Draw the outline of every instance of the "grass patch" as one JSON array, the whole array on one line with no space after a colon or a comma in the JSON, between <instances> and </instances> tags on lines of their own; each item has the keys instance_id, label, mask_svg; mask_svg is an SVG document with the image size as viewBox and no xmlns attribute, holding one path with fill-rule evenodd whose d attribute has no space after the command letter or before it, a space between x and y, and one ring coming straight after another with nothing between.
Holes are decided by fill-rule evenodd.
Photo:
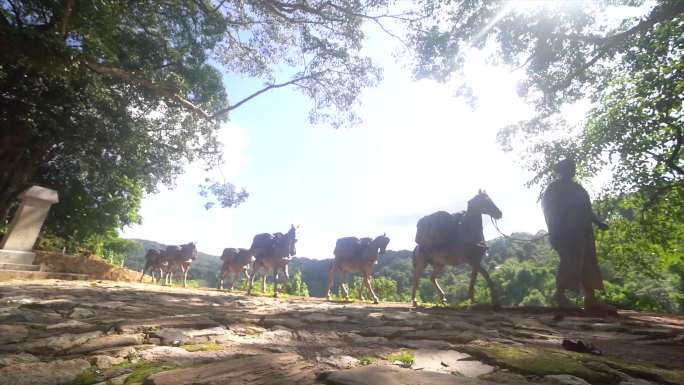
<instances>
[{"instance_id":1,"label":"grass patch","mask_svg":"<svg viewBox=\"0 0 684 385\"><path fill-rule=\"evenodd\" d=\"M144 360L140 360L134 363L127 363L128 365L124 367L128 367L134 370L126 380L124 384L126 385L136 383L141 383L149 376L156 373L177 368L177 365L169 363L153 362Z\"/></svg>"},{"instance_id":2,"label":"grass patch","mask_svg":"<svg viewBox=\"0 0 684 385\"><path fill-rule=\"evenodd\" d=\"M118 369L132 369L131 375L126 378L125 385L132 384L141 383L150 375L172 369L175 369L179 366L165 362L160 362L143 360L139 360L135 362L125 362L113 366L106 371L115 371ZM96 380L97 374L94 366L79 375L70 385L90 385L99 382Z\"/></svg>"},{"instance_id":3,"label":"grass patch","mask_svg":"<svg viewBox=\"0 0 684 385\"><path fill-rule=\"evenodd\" d=\"M400 362L403 367L409 367L413 365L415 361L415 354L413 350L407 350L402 350L398 352L392 353L387 356L387 360L392 363L396 362Z\"/></svg>"},{"instance_id":4,"label":"grass patch","mask_svg":"<svg viewBox=\"0 0 684 385\"><path fill-rule=\"evenodd\" d=\"M92 366L85 370L78 375L69 385L89 385L93 384L97 382L97 378L96 367Z\"/></svg>"},{"instance_id":5,"label":"grass patch","mask_svg":"<svg viewBox=\"0 0 684 385\"><path fill-rule=\"evenodd\" d=\"M183 349L189 352L207 352L220 351L224 349L223 345L213 342L210 343L190 344L179 346Z\"/></svg>"},{"instance_id":6,"label":"grass patch","mask_svg":"<svg viewBox=\"0 0 684 385\"><path fill-rule=\"evenodd\" d=\"M373 364L376 362L377 362L377 358L370 356L359 357L359 363L361 366L365 366Z\"/></svg>"}]
</instances>

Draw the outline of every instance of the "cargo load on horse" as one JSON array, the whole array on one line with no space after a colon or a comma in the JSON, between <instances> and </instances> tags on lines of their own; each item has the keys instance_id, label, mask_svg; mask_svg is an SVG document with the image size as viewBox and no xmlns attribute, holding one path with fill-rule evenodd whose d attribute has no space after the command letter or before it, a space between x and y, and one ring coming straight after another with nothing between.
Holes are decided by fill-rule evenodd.
<instances>
[{"instance_id":1,"label":"cargo load on horse","mask_svg":"<svg viewBox=\"0 0 684 385\"><path fill-rule=\"evenodd\" d=\"M373 238L363 238L349 237L345 237L337 240L334 251L334 255L338 256L338 258L352 257L357 256L361 256L364 252L368 245L372 242Z\"/></svg>"},{"instance_id":2,"label":"cargo load on horse","mask_svg":"<svg viewBox=\"0 0 684 385\"><path fill-rule=\"evenodd\" d=\"M465 212L459 212L452 214L445 211L438 211L420 219L417 224L417 230L415 238L415 242L419 245L425 248L431 248L443 246L459 239L459 231Z\"/></svg>"},{"instance_id":3,"label":"cargo load on horse","mask_svg":"<svg viewBox=\"0 0 684 385\"><path fill-rule=\"evenodd\" d=\"M256 235L253 239L253 241L250 249L255 252L269 250L274 246L274 238L275 238L272 234L266 233L262 233Z\"/></svg>"}]
</instances>

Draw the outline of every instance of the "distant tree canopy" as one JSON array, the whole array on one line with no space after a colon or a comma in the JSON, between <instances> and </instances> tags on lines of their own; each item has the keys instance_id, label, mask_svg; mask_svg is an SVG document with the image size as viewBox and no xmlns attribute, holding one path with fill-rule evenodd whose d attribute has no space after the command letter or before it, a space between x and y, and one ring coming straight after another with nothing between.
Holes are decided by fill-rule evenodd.
<instances>
[{"instance_id":1,"label":"distant tree canopy","mask_svg":"<svg viewBox=\"0 0 684 385\"><path fill-rule=\"evenodd\" d=\"M59 189L63 194L60 230L73 233L68 222L88 216L105 218L101 225L120 227L139 221L137 212L143 192L154 192L160 182L170 186L189 161L202 160L209 168L221 162L221 147L215 136L220 123L228 117L228 113L266 91L285 86L295 87L312 99L311 121L338 125L358 121L353 108L362 89L377 84L382 72L366 57L359 54L364 36L361 30L363 20L379 21L390 16L383 11L389 1L337 2L244 1L234 2L201 0L143 1L8 0L0 2L0 201L0 221L6 220L17 194L29 184L38 183ZM241 100L230 97L230 83L223 87L222 72L262 79L264 86ZM215 194L223 207L239 205L248 195L226 182L209 181L201 192Z\"/></svg>"},{"instance_id":2,"label":"distant tree canopy","mask_svg":"<svg viewBox=\"0 0 684 385\"><path fill-rule=\"evenodd\" d=\"M551 165L562 156L572 154L578 158L584 175L593 175L609 164L613 181L607 186L613 194L638 193L661 197L673 189L681 189L684 178L682 146L684 142L682 99L684 88L684 2L677 0L659 0L648 10L646 1L563 2L559 1L535 2L528 8L515 1L464 1L422 0L421 5L431 17L414 22L411 42L416 51L415 74L417 78L432 77L443 81L459 77L467 54L471 48L491 48L493 61L526 71L525 79L519 86L519 93L536 107L536 116L502 130L498 138L506 148L529 145L526 158L531 169L538 173L532 183L546 183L551 173ZM592 107L581 128L573 131L562 118L563 107L585 100ZM627 17L636 6L643 13L637 17Z\"/></svg>"}]
</instances>

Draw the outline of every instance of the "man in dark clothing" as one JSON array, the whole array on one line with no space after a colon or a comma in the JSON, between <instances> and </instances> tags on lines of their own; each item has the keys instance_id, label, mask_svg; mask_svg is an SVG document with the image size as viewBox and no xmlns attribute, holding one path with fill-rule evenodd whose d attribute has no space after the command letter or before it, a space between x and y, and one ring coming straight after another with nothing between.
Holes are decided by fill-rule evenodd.
<instances>
[{"instance_id":1,"label":"man in dark clothing","mask_svg":"<svg viewBox=\"0 0 684 385\"><path fill-rule=\"evenodd\" d=\"M577 169L573 159L566 159L555 165L555 170L559 178L550 184L544 193L542 200L542 206L549 233L551 246L559 253L560 263L557 275L556 291L555 298L559 307L565 308L573 306L566 296L566 290L584 290L586 309L600 309L609 310L607 305L600 303L595 296L595 290L603 290L603 283L596 255L595 241L592 224L596 224L600 229L608 229L607 225L599 220L593 211L588 193L582 186L572 180Z\"/></svg>"}]
</instances>

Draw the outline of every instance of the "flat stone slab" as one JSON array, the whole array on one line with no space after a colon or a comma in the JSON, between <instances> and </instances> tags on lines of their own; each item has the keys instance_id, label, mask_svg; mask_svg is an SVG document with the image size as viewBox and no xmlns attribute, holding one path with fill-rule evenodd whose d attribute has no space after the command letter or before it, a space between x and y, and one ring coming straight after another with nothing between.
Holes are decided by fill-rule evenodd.
<instances>
[{"instance_id":1,"label":"flat stone slab","mask_svg":"<svg viewBox=\"0 0 684 385\"><path fill-rule=\"evenodd\" d=\"M315 378L311 365L303 360L301 356L291 353L284 353L280 354L266 354L230 359L201 366L167 371L152 375L145 380L144 385L175 385L198 384L226 385L230 384L241 385L303 385L314 384Z\"/></svg>"},{"instance_id":2,"label":"flat stone slab","mask_svg":"<svg viewBox=\"0 0 684 385\"><path fill-rule=\"evenodd\" d=\"M1 254L2 256L2 251L0 251L0 270L26 271L39 271L41 266L37 265L30 264L8 263L4 263L3 264Z\"/></svg>"},{"instance_id":3,"label":"flat stone slab","mask_svg":"<svg viewBox=\"0 0 684 385\"><path fill-rule=\"evenodd\" d=\"M35 253L30 251L14 250L0 249L0 264L5 264L28 265L33 265L35 258Z\"/></svg>"},{"instance_id":4,"label":"flat stone slab","mask_svg":"<svg viewBox=\"0 0 684 385\"><path fill-rule=\"evenodd\" d=\"M46 363L42 362L21 363L7 366L0 369L0 385L56 385L67 384L75 380L79 374L90 367L90 363L83 359L75 359L73 360L57 360Z\"/></svg>"},{"instance_id":5,"label":"flat stone slab","mask_svg":"<svg viewBox=\"0 0 684 385\"><path fill-rule=\"evenodd\" d=\"M352 369L330 373L325 379L325 384L336 385L440 385L495 385L486 381L440 373L414 370L383 366L365 366Z\"/></svg>"},{"instance_id":6,"label":"flat stone slab","mask_svg":"<svg viewBox=\"0 0 684 385\"><path fill-rule=\"evenodd\" d=\"M468 377L476 377L493 372L496 368L473 359L467 354L452 350L419 349L415 351L415 360L412 369L451 374L459 374Z\"/></svg>"},{"instance_id":7,"label":"flat stone slab","mask_svg":"<svg viewBox=\"0 0 684 385\"><path fill-rule=\"evenodd\" d=\"M0 345L5 344L18 342L24 340L28 335L28 328L22 325L0 325Z\"/></svg>"},{"instance_id":8,"label":"flat stone slab","mask_svg":"<svg viewBox=\"0 0 684 385\"><path fill-rule=\"evenodd\" d=\"M23 280L43 280L47 279L66 280L87 280L88 276L84 274L64 273L33 271L5 270L0 270L0 281Z\"/></svg>"},{"instance_id":9,"label":"flat stone slab","mask_svg":"<svg viewBox=\"0 0 684 385\"><path fill-rule=\"evenodd\" d=\"M415 350L415 361L411 368L418 370L422 370L445 373L451 373L454 369L451 368L459 363L457 361L471 357L467 354L452 350L421 349Z\"/></svg>"}]
</instances>

